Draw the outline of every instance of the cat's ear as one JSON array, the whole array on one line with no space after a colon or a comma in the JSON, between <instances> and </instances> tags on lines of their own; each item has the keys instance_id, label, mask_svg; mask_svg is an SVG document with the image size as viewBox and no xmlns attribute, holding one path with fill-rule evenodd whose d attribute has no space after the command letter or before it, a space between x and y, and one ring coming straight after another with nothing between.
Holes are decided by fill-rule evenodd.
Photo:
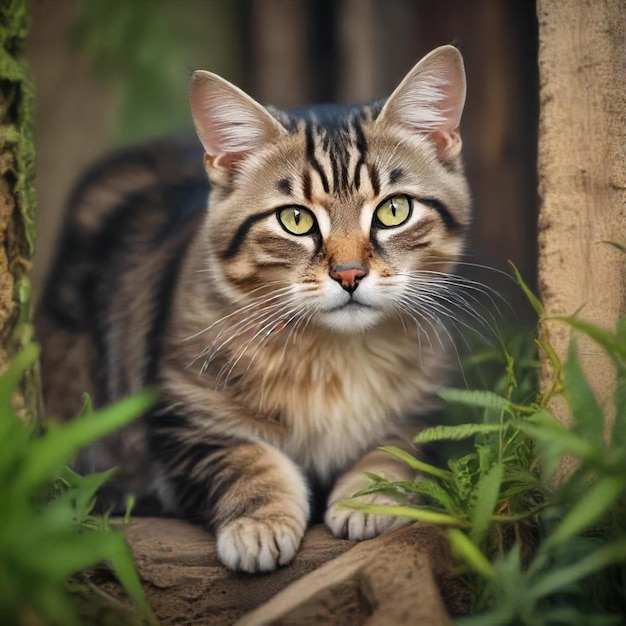
<instances>
[{"instance_id":1,"label":"cat's ear","mask_svg":"<svg viewBox=\"0 0 626 626\"><path fill-rule=\"evenodd\" d=\"M439 157L444 161L455 156L461 151L461 139L459 129L460 121L465 101L466 85L464 66L461 54L455 47L448 45L435 49L422 59L407 75L387 100L378 117L377 123L397 125L410 131L429 135L436 145Z\"/></svg>"},{"instance_id":2,"label":"cat's ear","mask_svg":"<svg viewBox=\"0 0 626 626\"><path fill-rule=\"evenodd\" d=\"M276 139L279 134L288 132L270 114L266 109L237 87L213 73L200 70L193 73L190 85L190 102L192 115L198 136L207 155L207 166L219 170L228 170L247 154Z\"/></svg>"}]
</instances>

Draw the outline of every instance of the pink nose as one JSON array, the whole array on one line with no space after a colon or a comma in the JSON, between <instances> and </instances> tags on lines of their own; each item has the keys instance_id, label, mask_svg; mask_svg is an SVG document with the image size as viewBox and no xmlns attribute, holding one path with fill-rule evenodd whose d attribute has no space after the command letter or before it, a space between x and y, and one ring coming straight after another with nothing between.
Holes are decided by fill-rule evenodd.
<instances>
[{"instance_id":1,"label":"pink nose","mask_svg":"<svg viewBox=\"0 0 626 626\"><path fill-rule=\"evenodd\" d=\"M329 272L331 277L338 282L339 282L343 289L351 293L355 291L360 281L367 275L368 271L366 267L360 263L351 263L353 264L339 265L334 266Z\"/></svg>"}]
</instances>

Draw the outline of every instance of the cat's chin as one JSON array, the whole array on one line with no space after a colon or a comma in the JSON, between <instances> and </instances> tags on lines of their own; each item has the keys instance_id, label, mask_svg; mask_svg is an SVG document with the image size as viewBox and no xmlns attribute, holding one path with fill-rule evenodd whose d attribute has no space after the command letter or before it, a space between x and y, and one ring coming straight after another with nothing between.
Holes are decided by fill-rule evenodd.
<instances>
[{"instance_id":1,"label":"cat's chin","mask_svg":"<svg viewBox=\"0 0 626 626\"><path fill-rule=\"evenodd\" d=\"M350 334L359 333L371 328L378 324L383 319L383 313L379 310L369 306L354 304L349 304L330 310L319 312L314 319L321 325L331 330L345 334Z\"/></svg>"}]
</instances>

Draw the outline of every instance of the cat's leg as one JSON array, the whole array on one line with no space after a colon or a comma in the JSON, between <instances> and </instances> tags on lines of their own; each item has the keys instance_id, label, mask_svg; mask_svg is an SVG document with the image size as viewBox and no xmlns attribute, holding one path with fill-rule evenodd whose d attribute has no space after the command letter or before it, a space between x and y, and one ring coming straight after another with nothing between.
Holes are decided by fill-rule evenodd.
<instances>
[{"instance_id":1,"label":"cat's leg","mask_svg":"<svg viewBox=\"0 0 626 626\"><path fill-rule=\"evenodd\" d=\"M336 537L360 541L371 538L409 523L407 519L384 515L376 515L342 506L341 501L349 498L370 484L364 472L374 473L390 481L414 480L415 471L398 459L380 450L373 450L368 453L346 472L339 476L328 498L324 520L326 525ZM358 497L357 501L361 503L382 504L398 504L390 495L376 493ZM390 441L390 445L407 448L406 442Z\"/></svg>"},{"instance_id":2,"label":"cat's leg","mask_svg":"<svg viewBox=\"0 0 626 626\"><path fill-rule=\"evenodd\" d=\"M304 534L309 516L309 492L306 482L297 466L279 450L263 442L239 441L213 435L208 432L197 433L179 428L160 428L153 431L152 448L179 507L189 519L206 525L215 532L218 556L226 566L235 571L256 572L273 570L288 563L294 558Z\"/></svg>"},{"instance_id":3,"label":"cat's leg","mask_svg":"<svg viewBox=\"0 0 626 626\"><path fill-rule=\"evenodd\" d=\"M216 485L211 488L211 497L218 497L213 505L212 524L216 533L218 557L229 569L250 572L275 570L278 566L289 564L295 556L304 534L309 516L308 488L300 472L290 459L274 448L261 444L242 444L233 448L223 468L215 473Z\"/></svg>"}]
</instances>

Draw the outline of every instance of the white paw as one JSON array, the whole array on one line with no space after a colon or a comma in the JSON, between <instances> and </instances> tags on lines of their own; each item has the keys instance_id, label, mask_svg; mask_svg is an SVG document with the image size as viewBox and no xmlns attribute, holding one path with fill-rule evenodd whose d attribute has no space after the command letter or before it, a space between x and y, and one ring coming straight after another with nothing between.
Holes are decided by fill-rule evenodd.
<instances>
[{"instance_id":1,"label":"white paw","mask_svg":"<svg viewBox=\"0 0 626 626\"><path fill-rule=\"evenodd\" d=\"M220 529L217 534L217 550L220 560L230 569L234 571L242 571L252 573L270 571L287 564L293 560L304 534L304 526L296 520L287 516L281 516L266 520L259 520L249 517L243 517L239 518Z\"/></svg>"},{"instance_id":2,"label":"white paw","mask_svg":"<svg viewBox=\"0 0 626 626\"><path fill-rule=\"evenodd\" d=\"M358 541L372 538L381 534L408 524L410 520L387 515L369 514L363 511L352 509L340 502L336 502L329 505L324 518L325 523L335 537ZM398 505L397 501L390 497L383 494L371 494L351 500L360 504L385 504Z\"/></svg>"}]
</instances>

